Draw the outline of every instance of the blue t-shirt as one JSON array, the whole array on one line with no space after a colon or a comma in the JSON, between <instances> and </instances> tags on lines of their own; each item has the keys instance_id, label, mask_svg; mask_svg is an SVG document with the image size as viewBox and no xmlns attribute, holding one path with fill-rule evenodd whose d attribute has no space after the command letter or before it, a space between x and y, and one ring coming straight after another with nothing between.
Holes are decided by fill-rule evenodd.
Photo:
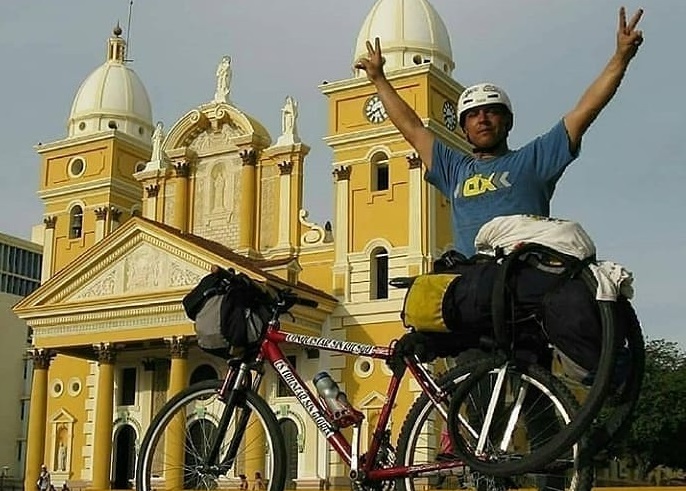
<instances>
[{"instance_id":1,"label":"blue t-shirt","mask_svg":"<svg viewBox=\"0 0 686 491\"><path fill-rule=\"evenodd\" d=\"M425 173L425 179L439 189L451 201L453 233L456 249L467 256L475 254L474 240L479 229L494 217L517 214L532 214L549 217L551 199L557 182L566 168L578 155L571 152L569 138L562 119L550 131L517 150L498 157L482 160L447 146L436 137L432 152L433 157L431 169Z\"/></svg>"}]
</instances>

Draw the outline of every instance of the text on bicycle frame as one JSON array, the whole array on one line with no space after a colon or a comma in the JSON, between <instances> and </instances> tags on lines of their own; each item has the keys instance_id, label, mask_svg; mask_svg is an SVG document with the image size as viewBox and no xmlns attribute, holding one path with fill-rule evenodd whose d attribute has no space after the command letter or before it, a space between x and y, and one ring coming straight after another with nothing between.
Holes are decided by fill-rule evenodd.
<instances>
[{"instance_id":1,"label":"text on bicycle frame","mask_svg":"<svg viewBox=\"0 0 686 491\"><path fill-rule=\"evenodd\" d=\"M377 347L372 345L362 344L352 342L295 334L290 333L285 336L286 342L294 343L306 346L322 348L358 355L372 355Z\"/></svg>"},{"instance_id":2,"label":"text on bicycle frame","mask_svg":"<svg viewBox=\"0 0 686 491\"><path fill-rule=\"evenodd\" d=\"M276 360L273 365L275 369L281 376L283 380L292 391L295 396L310 415L317 426L327 438L334 434L334 428L324 416L309 395L307 391L300 382L294 375L286 361L282 360Z\"/></svg>"}]
</instances>

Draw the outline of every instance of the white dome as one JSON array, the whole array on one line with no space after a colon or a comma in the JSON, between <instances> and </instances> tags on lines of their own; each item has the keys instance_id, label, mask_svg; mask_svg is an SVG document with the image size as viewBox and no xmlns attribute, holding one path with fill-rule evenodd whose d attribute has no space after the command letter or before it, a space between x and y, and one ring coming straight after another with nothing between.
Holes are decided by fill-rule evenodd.
<instances>
[{"instance_id":1,"label":"white dome","mask_svg":"<svg viewBox=\"0 0 686 491\"><path fill-rule=\"evenodd\" d=\"M386 60L385 67L386 71L427 63L431 63L449 75L455 67L452 57L452 50L449 36L445 25L434 7L426 0L377 0L364 22L357 39L354 60L367 55L366 40L373 42L375 37L380 37L383 56ZM358 70L358 76L364 76L364 71Z\"/></svg>"},{"instance_id":2,"label":"white dome","mask_svg":"<svg viewBox=\"0 0 686 491\"><path fill-rule=\"evenodd\" d=\"M115 37L110 38L108 45L108 58L106 62L91 73L81 85L77 92L72 105L68 123L68 137L82 136L115 129L149 144L153 130L151 104L146 89L137 74L124 63L125 42L119 37L121 30L115 30Z\"/></svg>"}]
</instances>

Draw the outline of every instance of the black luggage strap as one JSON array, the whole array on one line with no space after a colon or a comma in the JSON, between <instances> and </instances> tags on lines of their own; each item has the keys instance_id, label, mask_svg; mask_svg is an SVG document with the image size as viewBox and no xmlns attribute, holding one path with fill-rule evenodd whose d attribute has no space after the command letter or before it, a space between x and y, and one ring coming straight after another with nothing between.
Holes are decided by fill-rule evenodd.
<instances>
[{"instance_id":1,"label":"black luggage strap","mask_svg":"<svg viewBox=\"0 0 686 491\"><path fill-rule=\"evenodd\" d=\"M493 332L496 348L508 350L511 344L506 327L506 317L505 312L506 302L510 308L513 301L508 291L508 283L515 264L525 255L531 253L541 253L558 261L565 271L560 276L559 283L576 276L589 264L595 262L595 256L591 256L582 260L537 243L526 243L516 249L508 255L503 256L501 248L496 248L496 258L503 257L501 266L496 274L491 301Z\"/></svg>"}]
</instances>

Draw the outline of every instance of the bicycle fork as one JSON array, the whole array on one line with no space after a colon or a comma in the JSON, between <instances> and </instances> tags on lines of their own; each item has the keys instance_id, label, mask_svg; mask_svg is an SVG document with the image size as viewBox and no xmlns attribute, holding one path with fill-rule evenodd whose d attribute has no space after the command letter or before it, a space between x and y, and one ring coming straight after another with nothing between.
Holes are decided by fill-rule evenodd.
<instances>
[{"instance_id":1,"label":"bicycle fork","mask_svg":"<svg viewBox=\"0 0 686 491\"><path fill-rule=\"evenodd\" d=\"M244 392L248 386L256 390L262 380L262 374L258 373L250 385L251 378L249 368L244 362L237 369L231 366L219 395L224 401L224 408L218 426L215 439L210 448L207 460L210 464L217 461L221 448L222 441L237 408L241 408L240 416L235 423L235 431L229 443L225 456L216 468L219 475L227 473L234 463L252 412L244 403ZM228 397L225 397L228 391Z\"/></svg>"}]
</instances>

